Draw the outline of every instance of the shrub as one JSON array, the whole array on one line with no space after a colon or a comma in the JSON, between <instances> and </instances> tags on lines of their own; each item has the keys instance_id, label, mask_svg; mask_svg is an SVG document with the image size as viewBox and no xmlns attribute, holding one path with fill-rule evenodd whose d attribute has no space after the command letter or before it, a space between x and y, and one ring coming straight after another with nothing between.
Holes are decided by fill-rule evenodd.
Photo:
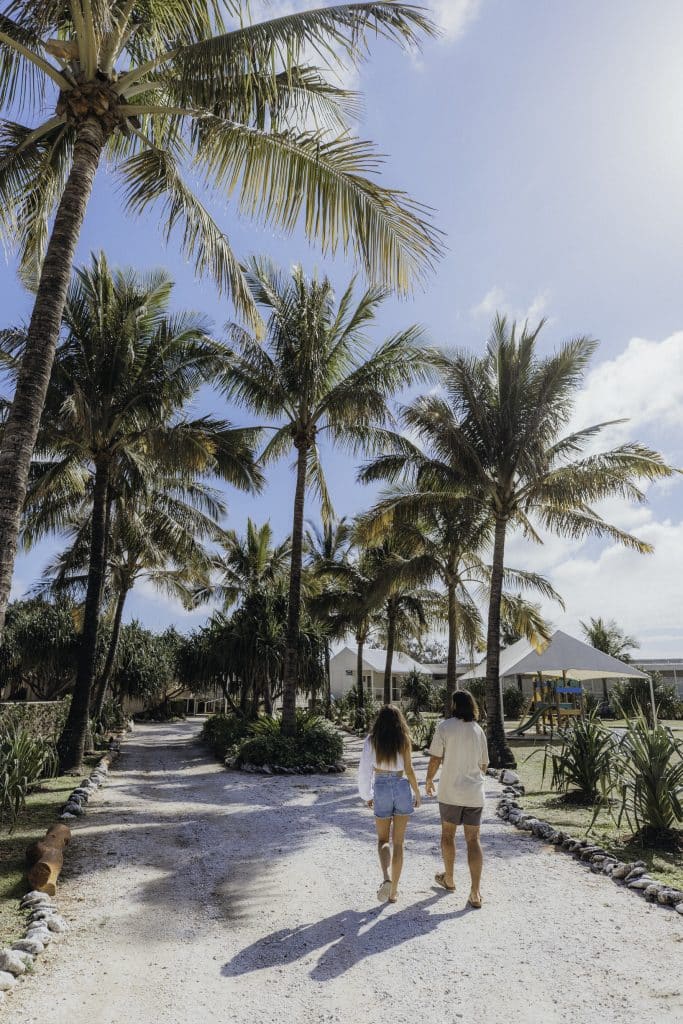
<instances>
[{"instance_id":1,"label":"shrub","mask_svg":"<svg viewBox=\"0 0 683 1024\"><path fill-rule=\"evenodd\" d=\"M431 677L414 669L405 678L402 689L402 699L408 706L411 711L418 712L430 709L433 701L432 684Z\"/></svg>"},{"instance_id":2,"label":"shrub","mask_svg":"<svg viewBox=\"0 0 683 1024\"><path fill-rule=\"evenodd\" d=\"M9 821L12 828L25 804L28 793L37 786L42 778L55 776L57 768L57 760L55 746L50 740L33 736L24 728L12 725L0 736L0 821Z\"/></svg>"},{"instance_id":3,"label":"shrub","mask_svg":"<svg viewBox=\"0 0 683 1024\"><path fill-rule=\"evenodd\" d=\"M236 744L245 739L250 731L250 722L240 715L219 713L208 718L204 724L201 734L201 738L212 750L217 757L223 760Z\"/></svg>"},{"instance_id":4,"label":"shrub","mask_svg":"<svg viewBox=\"0 0 683 1024\"><path fill-rule=\"evenodd\" d=\"M503 693L504 718L518 720L520 717L526 698L523 692L517 686L508 686Z\"/></svg>"},{"instance_id":5,"label":"shrub","mask_svg":"<svg viewBox=\"0 0 683 1024\"><path fill-rule=\"evenodd\" d=\"M593 715L575 721L560 734L562 743L559 752L548 746L544 747L543 781L549 764L552 771L551 788L566 795L571 791L581 796L586 802L594 803L600 798L604 803L613 787L613 770L616 752L614 734Z\"/></svg>"},{"instance_id":6,"label":"shrub","mask_svg":"<svg viewBox=\"0 0 683 1024\"><path fill-rule=\"evenodd\" d=\"M610 702L618 717L623 714L627 717L642 715L649 719L651 718L651 705L650 690L646 681L633 679L617 682L610 693ZM653 676L653 683L654 695L659 718L672 720L683 718L683 701L679 698L674 686L663 683L660 675L656 672Z\"/></svg>"},{"instance_id":7,"label":"shrub","mask_svg":"<svg viewBox=\"0 0 683 1024\"><path fill-rule=\"evenodd\" d=\"M30 736L39 739L56 741L60 735L67 717L72 697L68 696L58 701L41 702L43 701L17 702L0 704L0 732L13 728L19 728Z\"/></svg>"},{"instance_id":8,"label":"shrub","mask_svg":"<svg viewBox=\"0 0 683 1024\"><path fill-rule=\"evenodd\" d=\"M99 722L97 724L100 733L119 732L125 729L128 722L128 718L125 713L122 704L112 698L103 701Z\"/></svg>"},{"instance_id":9,"label":"shrub","mask_svg":"<svg viewBox=\"0 0 683 1024\"><path fill-rule=\"evenodd\" d=\"M424 750L430 746L436 730L437 723L437 719L432 716L427 718L418 712L408 713L407 718L410 729L414 750Z\"/></svg>"},{"instance_id":10,"label":"shrub","mask_svg":"<svg viewBox=\"0 0 683 1024\"><path fill-rule=\"evenodd\" d=\"M341 737L330 723L317 716L301 712L297 713L297 728L294 736L285 736L282 732L280 719L262 719L252 725L251 735L239 744L236 763L238 767L246 764L279 766L287 768L323 770L341 760L343 755L343 745Z\"/></svg>"},{"instance_id":11,"label":"shrub","mask_svg":"<svg viewBox=\"0 0 683 1024\"><path fill-rule=\"evenodd\" d=\"M642 714L627 723L626 733L618 747L617 766L621 796L618 825L624 816L631 827L645 834L667 832L679 826L683 820L683 742L675 737L670 728L660 725L653 729Z\"/></svg>"}]
</instances>

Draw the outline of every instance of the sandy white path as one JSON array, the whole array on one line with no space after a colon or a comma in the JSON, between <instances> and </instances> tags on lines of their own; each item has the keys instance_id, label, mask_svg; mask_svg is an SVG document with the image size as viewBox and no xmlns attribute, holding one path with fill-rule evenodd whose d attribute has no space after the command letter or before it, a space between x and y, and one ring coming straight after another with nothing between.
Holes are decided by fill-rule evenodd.
<instances>
[{"instance_id":1,"label":"sandy white path","mask_svg":"<svg viewBox=\"0 0 683 1024\"><path fill-rule=\"evenodd\" d=\"M479 912L464 910L467 887L464 861L458 861L458 895L436 893L431 882L437 863L437 808L424 805L410 825L401 904L380 906L374 899L377 877L371 816L357 801L352 771L345 776L279 777L246 776L221 770L196 742L197 721L177 725L139 727L127 741L123 757L80 828L60 896L60 906L75 928L44 955L34 974L5 1004L3 1017L17 1024L49 1021L53 1024L222 1024L428 1022L473 1024L671 1022L683 1020L683 917L654 908L539 844L496 819L492 800L485 820L485 908Z\"/></svg>"}]
</instances>

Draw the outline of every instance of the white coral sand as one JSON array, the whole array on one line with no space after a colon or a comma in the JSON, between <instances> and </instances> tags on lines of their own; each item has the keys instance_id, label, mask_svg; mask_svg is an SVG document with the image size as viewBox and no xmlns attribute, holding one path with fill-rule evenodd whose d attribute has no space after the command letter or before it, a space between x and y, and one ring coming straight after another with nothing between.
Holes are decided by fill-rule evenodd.
<instances>
[{"instance_id":1,"label":"white coral sand","mask_svg":"<svg viewBox=\"0 0 683 1024\"><path fill-rule=\"evenodd\" d=\"M492 812L498 785L492 781L483 830L486 859L482 911L466 911L467 871L459 850L456 895L434 890L433 876L439 865L437 809L432 801L418 810L409 828L400 903L380 906L374 898L378 880L371 814L358 803L353 770L342 776L267 777L226 772L196 743L197 721L168 726L142 726L126 742L123 756L78 826L59 894L60 907L73 928L42 956L32 977L23 979L4 1007L5 1019L21 1024L49 1021L53 1024L233 1024L323 1024L404 1024L557 1022L623 1024L639 1021L680 1022L683 1017L683 917L655 907L499 821Z\"/></svg>"}]
</instances>

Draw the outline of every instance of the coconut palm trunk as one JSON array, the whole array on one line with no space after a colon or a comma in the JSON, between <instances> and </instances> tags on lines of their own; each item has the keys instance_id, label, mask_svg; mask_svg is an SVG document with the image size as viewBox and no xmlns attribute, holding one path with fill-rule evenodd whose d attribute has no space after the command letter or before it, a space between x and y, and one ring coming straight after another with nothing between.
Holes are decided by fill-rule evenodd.
<instances>
[{"instance_id":1,"label":"coconut palm trunk","mask_svg":"<svg viewBox=\"0 0 683 1024\"><path fill-rule=\"evenodd\" d=\"M453 695L457 687L457 607L455 585L449 582L447 586L448 610L448 646L446 680L446 693L444 703L444 716L449 717L451 713Z\"/></svg>"},{"instance_id":2,"label":"coconut palm trunk","mask_svg":"<svg viewBox=\"0 0 683 1024\"><path fill-rule=\"evenodd\" d=\"M325 692L325 715L327 719L332 719L332 702L331 683L330 650L330 644L328 639L325 639L324 648L325 670L326 689Z\"/></svg>"},{"instance_id":3,"label":"coconut palm trunk","mask_svg":"<svg viewBox=\"0 0 683 1024\"><path fill-rule=\"evenodd\" d=\"M356 636L357 642L357 688L358 692L357 703L359 710L364 707L363 670L363 662L364 640L361 634Z\"/></svg>"},{"instance_id":4,"label":"coconut palm trunk","mask_svg":"<svg viewBox=\"0 0 683 1024\"><path fill-rule=\"evenodd\" d=\"M117 596L115 612L112 627L112 632L104 667L96 688L92 703L91 716L97 723L100 717L107 689L111 680L120 636L124 607L128 592L127 589L121 589Z\"/></svg>"},{"instance_id":5,"label":"coconut palm trunk","mask_svg":"<svg viewBox=\"0 0 683 1024\"><path fill-rule=\"evenodd\" d=\"M516 763L512 752L506 741L500 695L499 671L500 653L500 614L504 569L504 558L507 520L502 516L497 516L495 523L494 545L491 572L489 610L487 637L486 682L487 734L490 761L493 767L515 767Z\"/></svg>"},{"instance_id":6,"label":"coconut palm trunk","mask_svg":"<svg viewBox=\"0 0 683 1024\"><path fill-rule=\"evenodd\" d=\"M391 599L387 603L387 649L384 678L383 701L385 705L390 704L392 699L392 689L391 685L393 658L395 644L396 622L395 613Z\"/></svg>"},{"instance_id":7,"label":"coconut palm trunk","mask_svg":"<svg viewBox=\"0 0 683 1024\"><path fill-rule=\"evenodd\" d=\"M49 244L47 249L28 331L25 351L11 409L6 423L0 448L0 636L3 629L12 580L22 508L26 494L29 470L53 364L77 242L99 162L106 139L102 125L92 117L81 124L75 146L72 167L57 211Z\"/></svg>"},{"instance_id":8,"label":"coconut palm trunk","mask_svg":"<svg viewBox=\"0 0 683 1024\"><path fill-rule=\"evenodd\" d=\"M82 632L75 685L70 710L58 743L60 770L61 774L79 769L82 760L89 716L92 684L95 672L99 621L105 570L106 530L109 478L109 463L101 460L96 466L94 484L88 579Z\"/></svg>"},{"instance_id":9,"label":"coconut palm trunk","mask_svg":"<svg viewBox=\"0 0 683 1024\"><path fill-rule=\"evenodd\" d=\"M286 644L284 664L282 730L285 735L293 735L296 730L296 697L298 685L298 654L301 608L301 587L305 496L308 461L308 444L299 440L297 444L297 471L291 543L291 561L288 604Z\"/></svg>"}]
</instances>

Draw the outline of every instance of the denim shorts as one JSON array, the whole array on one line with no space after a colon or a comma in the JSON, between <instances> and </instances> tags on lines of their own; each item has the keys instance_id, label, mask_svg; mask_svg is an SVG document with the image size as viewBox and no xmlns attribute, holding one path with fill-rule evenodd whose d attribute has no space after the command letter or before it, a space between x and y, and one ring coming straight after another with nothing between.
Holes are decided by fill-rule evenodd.
<instances>
[{"instance_id":1,"label":"denim shorts","mask_svg":"<svg viewBox=\"0 0 683 1024\"><path fill-rule=\"evenodd\" d=\"M375 818L389 818L395 815L411 815L414 810L413 793L407 778L389 775L376 774L374 780L374 788L373 805Z\"/></svg>"}]
</instances>

